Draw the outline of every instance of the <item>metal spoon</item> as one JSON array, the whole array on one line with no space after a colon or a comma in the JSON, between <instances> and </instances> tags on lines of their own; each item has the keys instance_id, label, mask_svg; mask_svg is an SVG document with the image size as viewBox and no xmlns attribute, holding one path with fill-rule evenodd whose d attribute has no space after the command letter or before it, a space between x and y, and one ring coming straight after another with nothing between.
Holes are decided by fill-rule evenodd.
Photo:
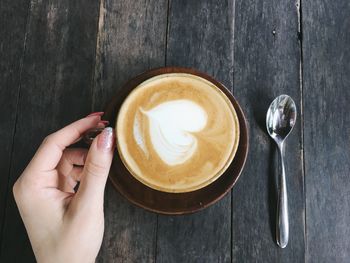
<instances>
[{"instance_id":1,"label":"metal spoon","mask_svg":"<svg viewBox=\"0 0 350 263\"><path fill-rule=\"evenodd\" d=\"M278 147L280 156L281 168L279 180L277 212L276 229L276 239L277 243L281 248L285 248L287 246L289 237L289 229L288 208L287 191L285 175L285 169L283 156L284 152L284 141L290 133L294 126L296 121L296 106L292 98L287 95L280 95L272 102L267 112L266 119L266 125L268 133L275 141Z\"/></svg>"}]
</instances>

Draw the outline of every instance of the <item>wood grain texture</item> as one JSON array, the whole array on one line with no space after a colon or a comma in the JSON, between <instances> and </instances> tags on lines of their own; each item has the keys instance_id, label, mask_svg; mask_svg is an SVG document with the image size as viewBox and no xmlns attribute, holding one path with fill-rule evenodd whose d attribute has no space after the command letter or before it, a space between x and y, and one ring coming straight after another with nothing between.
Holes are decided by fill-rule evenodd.
<instances>
[{"instance_id":1,"label":"wood grain texture","mask_svg":"<svg viewBox=\"0 0 350 263\"><path fill-rule=\"evenodd\" d=\"M29 0L21 2L9 0L3 0L0 5L0 107L1 111L0 120L0 192L0 246L1 248L1 241L7 196L8 182L14 133L20 86L20 79L23 59L23 55L27 17L29 6ZM14 17L13 13L19 14Z\"/></svg>"},{"instance_id":2,"label":"wood grain texture","mask_svg":"<svg viewBox=\"0 0 350 263\"><path fill-rule=\"evenodd\" d=\"M116 94L123 84L129 79L144 71L154 67L164 66L167 6L167 2L154 0L148 1L113 1L101 0L100 5L99 25L97 43L96 61L93 94L93 109L98 110L103 109L112 96ZM134 206L121 197L108 182L105 200L105 230L104 239L97 262L153 262L155 257L156 225L157 216Z\"/></svg>"},{"instance_id":3,"label":"wood grain texture","mask_svg":"<svg viewBox=\"0 0 350 263\"><path fill-rule=\"evenodd\" d=\"M350 179L349 175L350 167L350 117L349 113L350 89L350 21L349 17L350 7L350 1L340 0L331 3L326 1L318 0L314 1L303 1L303 70L305 121L304 120L306 199L307 251L306 258L308 262L350 262Z\"/></svg>"},{"instance_id":4,"label":"wood grain texture","mask_svg":"<svg viewBox=\"0 0 350 263\"><path fill-rule=\"evenodd\" d=\"M305 246L304 233L305 229L304 220L304 201L302 159L302 141L300 105L301 100L299 66L300 68L300 44L298 38L298 9L294 1L272 1L236 0L234 51L234 83L235 95L245 111L250 124L250 150L245 169L233 192L232 256L234 262L304 262ZM286 143L285 166L289 203L290 237L288 246L284 249L278 248L275 241L276 207L277 203L276 180L277 171L276 152L276 146L267 135L265 121L267 109L274 98L281 94L288 94L295 100L298 110L297 123Z\"/></svg>"},{"instance_id":5,"label":"wood grain texture","mask_svg":"<svg viewBox=\"0 0 350 263\"><path fill-rule=\"evenodd\" d=\"M250 123L250 153L243 173L231 193L215 205L196 214L185 216L158 216L131 205L115 191L111 184L107 184L105 206L106 230L98 262L348 262L350 255L350 174L350 122L348 102L350 98L350 35L349 2L345 0L329 1L322 0L302 1L302 17L299 10L300 1L283 1L229 0L225 1L143 0L132 1L52 0L0 0L0 105L2 112L0 119L0 262L36 262L12 195L12 185L27 164L45 135L93 110L101 110L127 80L147 69L166 65L194 67L211 75L231 89L243 108ZM277 167L275 146L265 131L265 115L270 102L281 93L291 94L298 106L298 122L286 144L286 167L290 217L290 243L283 251L275 245L276 181ZM300 19L302 23L302 35L299 27Z\"/></svg>"},{"instance_id":6,"label":"wood grain texture","mask_svg":"<svg viewBox=\"0 0 350 263\"><path fill-rule=\"evenodd\" d=\"M12 196L12 185L29 161L43 138L49 133L78 118L83 116L89 112L91 105L91 88L90 88L96 41L97 15L98 6L95 1L79 1L59 0L43 1L31 0L26 36L26 47L24 57L19 104L12 163L11 167L8 199L1 252L0 262L35 262L34 256L21 220Z\"/></svg>"},{"instance_id":7,"label":"wood grain texture","mask_svg":"<svg viewBox=\"0 0 350 263\"><path fill-rule=\"evenodd\" d=\"M167 66L177 66L192 67L205 72L222 82L232 91L233 77L232 73L233 59L233 22L234 12L233 1L185 1L171 0L169 6L167 56ZM159 216L158 222L157 249L157 261L162 262L230 262L231 234L231 198L228 194L220 202L201 212L191 215L175 217L165 216Z\"/></svg>"}]
</instances>

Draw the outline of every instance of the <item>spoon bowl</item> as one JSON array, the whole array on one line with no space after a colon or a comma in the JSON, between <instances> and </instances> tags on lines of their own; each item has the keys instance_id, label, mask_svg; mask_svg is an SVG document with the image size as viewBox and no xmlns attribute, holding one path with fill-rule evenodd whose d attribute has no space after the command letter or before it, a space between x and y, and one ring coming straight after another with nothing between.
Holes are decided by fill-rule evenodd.
<instances>
[{"instance_id":1,"label":"spoon bowl","mask_svg":"<svg viewBox=\"0 0 350 263\"><path fill-rule=\"evenodd\" d=\"M296 121L296 107L295 103L291 97L287 95L280 95L271 103L267 113L266 120L266 124L267 130L269 134L278 144L283 142L287 138L294 126Z\"/></svg>"}]
</instances>

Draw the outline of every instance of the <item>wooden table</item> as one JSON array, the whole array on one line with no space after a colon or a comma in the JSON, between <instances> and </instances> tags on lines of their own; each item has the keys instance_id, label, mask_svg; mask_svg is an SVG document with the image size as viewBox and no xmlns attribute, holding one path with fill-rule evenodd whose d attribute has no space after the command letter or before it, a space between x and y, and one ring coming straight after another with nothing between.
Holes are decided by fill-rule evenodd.
<instances>
[{"instance_id":1,"label":"wooden table","mask_svg":"<svg viewBox=\"0 0 350 263\"><path fill-rule=\"evenodd\" d=\"M95 110L101 110L126 80L145 70L166 65L192 67L208 73L229 87L241 104L249 121L250 133L250 151L244 172L230 194L209 209L189 216L161 216L147 212L128 203L108 183L105 199L106 230L98 262L350 262L350 113L350 2L346 0L281 1L235 0L222 1L206 0L149 0L145 1L111 0L0 0L0 102L1 108L0 125L0 262L34 262L34 257L23 225L12 197L12 185L26 165L45 135ZM276 148L265 132L265 116L268 105L275 96L284 93L291 95L298 105L298 122L287 142L286 165L290 218L290 241L287 248L281 249L275 245L274 236L276 196L275 178L276 168Z\"/></svg>"}]
</instances>

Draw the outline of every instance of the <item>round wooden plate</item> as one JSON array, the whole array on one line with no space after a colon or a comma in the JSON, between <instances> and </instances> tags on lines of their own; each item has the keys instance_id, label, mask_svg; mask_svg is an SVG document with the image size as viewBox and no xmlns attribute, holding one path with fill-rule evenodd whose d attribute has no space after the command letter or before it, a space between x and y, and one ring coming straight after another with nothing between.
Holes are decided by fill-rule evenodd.
<instances>
[{"instance_id":1,"label":"round wooden plate","mask_svg":"<svg viewBox=\"0 0 350 263\"><path fill-rule=\"evenodd\" d=\"M240 128L240 140L237 152L229 168L215 181L209 185L201 189L195 191L183 193L168 193L155 190L141 183L131 175L123 164L116 149L109 177L115 188L128 200L132 203L147 210L162 214L174 215L192 213L208 207L222 198L233 186L239 177L243 169L247 157L248 149L248 132L246 120L243 111L234 97L223 85L211 77L205 74L192 69L176 67L164 67L145 72L126 83L117 93L112 99L108 105L105 112L105 118L110 121L111 126L115 128L116 116L126 96L137 86L144 81L155 76L168 73L187 73L199 76L213 83L225 93L232 103L236 111L239 120Z\"/></svg>"}]
</instances>

